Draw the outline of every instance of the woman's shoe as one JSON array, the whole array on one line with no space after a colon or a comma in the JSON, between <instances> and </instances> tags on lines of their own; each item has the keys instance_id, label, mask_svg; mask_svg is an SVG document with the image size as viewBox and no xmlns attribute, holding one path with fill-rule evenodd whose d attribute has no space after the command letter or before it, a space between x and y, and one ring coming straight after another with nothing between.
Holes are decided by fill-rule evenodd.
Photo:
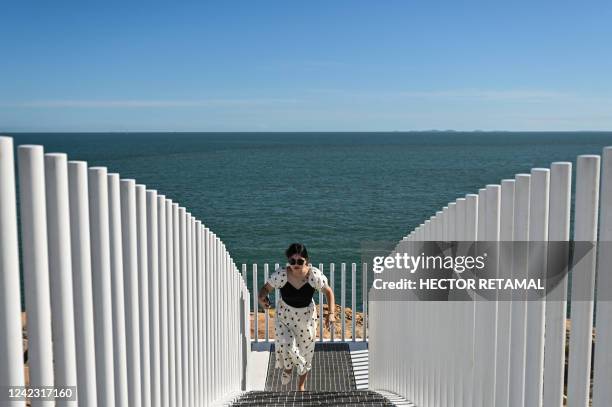
<instances>
[{"instance_id":1,"label":"woman's shoe","mask_svg":"<svg viewBox=\"0 0 612 407\"><path fill-rule=\"evenodd\" d=\"M291 372L287 372L284 370L283 369L281 376L281 383L282 385L286 385L290 383L291 379Z\"/></svg>"}]
</instances>

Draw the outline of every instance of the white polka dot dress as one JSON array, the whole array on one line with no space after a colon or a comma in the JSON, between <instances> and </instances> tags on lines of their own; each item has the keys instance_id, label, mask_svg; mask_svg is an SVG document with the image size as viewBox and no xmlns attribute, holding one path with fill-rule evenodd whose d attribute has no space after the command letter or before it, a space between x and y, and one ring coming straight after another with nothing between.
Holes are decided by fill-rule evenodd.
<instances>
[{"instance_id":1,"label":"white polka dot dress","mask_svg":"<svg viewBox=\"0 0 612 407\"><path fill-rule=\"evenodd\" d=\"M275 326L276 339L275 344L275 368L281 368L286 370L296 367L298 375L302 375L310 371L315 344L317 323L318 319L314 300L307 307L299 308L293 307L287 304L280 297L276 311ZM319 269L311 266L307 283L317 290L319 290L328 284L327 279ZM275 288L280 288L287 284L287 272L285 268L279 268L265 281Z\"/></svg>"}]
</instances>

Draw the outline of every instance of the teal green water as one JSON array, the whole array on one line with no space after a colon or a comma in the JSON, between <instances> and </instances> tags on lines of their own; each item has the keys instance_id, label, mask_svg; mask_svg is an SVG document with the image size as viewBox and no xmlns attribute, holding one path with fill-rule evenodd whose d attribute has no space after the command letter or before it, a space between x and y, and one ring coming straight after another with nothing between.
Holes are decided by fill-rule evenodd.
<instances>
[{"instance_id":1,"label":"teal green water","mask_svg":"<svg viewBox=\"0 0 612 407\"><path fill-rule=\"evenodd\" d=\"M209 227L225 242L236 263L284 262L283 251L290 242L299 241L307 245L313 263L344 262L360 262L360 242L374 240L397 241L450 201L521 172L529 172L532 167L548 167L552 161L575 161L578 154L600 154L604 146L612 145L612 133L411 132L403 133L213 133L12 134L16 144L35 143L44 145L47 152L67 152L70 159L86 160L92 165L102 165L126 178L134 178L180 203Z\"/></svg>"}]
</instances>

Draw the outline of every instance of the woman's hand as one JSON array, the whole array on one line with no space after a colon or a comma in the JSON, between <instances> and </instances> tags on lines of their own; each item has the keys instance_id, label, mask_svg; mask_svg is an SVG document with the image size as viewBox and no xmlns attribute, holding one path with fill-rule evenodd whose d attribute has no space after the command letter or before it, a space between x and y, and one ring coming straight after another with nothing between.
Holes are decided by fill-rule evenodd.
<instances>
[{"instance_id":1,"label":"woman's hand","mask_svg":"<svg viewBox=\"0 0 612 407\"><path fill-rule=\"evenodd\" d=\"M335 329L335 321L336 323L335 315L332 313L327 313L329 314L325 315L325 325L331 330L329 331L334 331Z\"/></svg>"},{"instance_id":2,"label":"woman's hand","mask_svg":"<svg viewBox=\"0 0 612 407\"><path fill-rule=\"evenodd\" d=\"M273 289L272 288L267 282L259 291L258 296L258 301L261 306L265 309L269 309L271 307L271 303L268 297L269 292Z\"/></svg>"},{"instance_id":3,"label":"woman's hand","mask_svg":"<svg viewBox=\"0 0 612 407\"><path fill-rule=\"evenodd\" d=\"M271 303L269 298L267 295L263 298L259 297L259 303L264 309L268 309L271 307Z\"/></svg>"}]
</instances>

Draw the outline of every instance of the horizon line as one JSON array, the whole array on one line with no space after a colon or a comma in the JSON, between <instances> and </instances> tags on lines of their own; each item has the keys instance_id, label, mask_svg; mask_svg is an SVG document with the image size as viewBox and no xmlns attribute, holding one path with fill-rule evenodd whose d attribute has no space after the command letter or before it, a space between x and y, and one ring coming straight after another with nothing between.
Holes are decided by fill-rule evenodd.
<instances>
[{"instance_id":1,"label":"horizon line","mask_svg":"<svg viewBox=\"0 0 612 407\"><path fill-rule=\"evenodd\" d=\"M326 134L335 133L359 133L363 134L370 133L575 133L579 132L588 133L612 133L612 129L608 129L604 130L600 129L594 130L581 129L575 130L503 130L499 129L487 130L480 129L468 130L463 130L447 129L443 130L433 129L424 129L422 130L316 130L312 131L306 130L271 130L267 131L261 130L236 131L222 130L217 131L211 130L196 131L172 130L110 130L104 131L52 130L48 131L40 130L36 130L32 131L24 130L13 131L9 130L4 130L0 131L0 135L19 134L120 134L133 133L138 134L157 133L180 134L261 134L278 133L276 134L289 133L311 134L322 133Z\"/></svg>"}]
</instances>

